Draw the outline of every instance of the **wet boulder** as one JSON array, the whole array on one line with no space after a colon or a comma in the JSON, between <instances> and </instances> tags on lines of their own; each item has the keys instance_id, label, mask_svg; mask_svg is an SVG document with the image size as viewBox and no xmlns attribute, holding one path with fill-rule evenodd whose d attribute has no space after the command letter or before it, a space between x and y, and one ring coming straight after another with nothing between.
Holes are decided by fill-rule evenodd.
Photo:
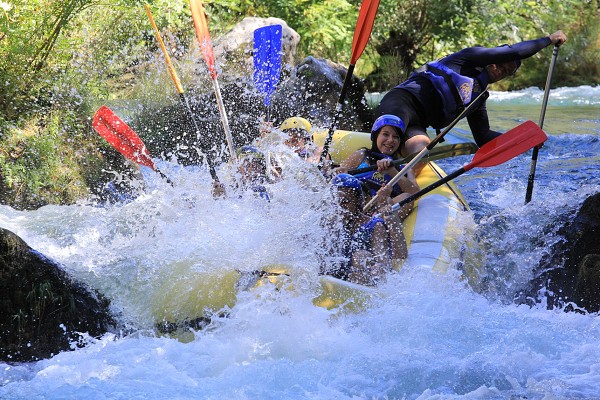
<instances>
[{"instance_id":1,"label":"wet boulder","mask_svg":"<svg viewBox=\"0 0 600 400\"><path fill-rule=\"evenodd\" d=\"M281 58L283 67L296 64L297 48L300 40L300 36L294 29L290 28L284 20L277 18L272 18L246 17L223 35L215 38L214 43L214 52L216 63L221 70L220 78L225 82L234 82L239 79L253 76L254 66L253 56L254 40L254 31L259 28L274 25L279 25L282 27L281 50ZM203 61L198 60L200 63L199 70L206 68ZM194 42L194 46L198 43Z\"/></svg>"},{"instance_id":2,"label":"wet boulder","mask_svg":"<svg viewBox=\"0 0 600 400\"><path fill-rule=\"evenodd\" d=\"M327 128L331 123L347 71L347 66L310 56L296 64L296 52L299 36L280 19L246 18L224 36L214 39L214 49L220 90L235 148L249 143L259 135L259 121L265 118L276 126L291 116L301 116L309 119L314 126ZM147 144L150 153L185 165L203 163L207 157L213 160L226 160L226 145L224 128L209 73L201 57L196 57L194 86L189 87L187 96L196 119L197 131L181 104L157 105L143 108L136 112L132 126ZM279 22L283 27L282 60L282 71L268 107L264 104L265 95L256 88L253 79L252 48L254 29ZM337 128L351 130L369 130L372 123L372 112L365 99L366 88L360 79L353 75Z\"/></svg>"},{"instance_id":3,"label":"wet boulder","mask_svg":"<svg viewBox=\"0 0 600 400\"><path fill-rule=\"evenodd\" d=\"M557 220L569 220L557 232L563 239L557 243L541 261L537 268L536 278L532 281L525 297L539 301L543 299L548 302L548 308L563 307L568 310L582 308L589 312L596 312L600 310L600 193L596 193L585 200L578 211L575 217L563 216Z\"/></svg>"},{"instance_id":4,"label":"wet boulder","mask_svg":"<svg viewBox=\"0 0 600 400\"><path fill-rule=\"evenodd\" d=\"M590 312L595 312L600 311L600 252L596 254L586 254L579 264L576 287L574 296L576 304Z\"/></svg>"},{"instance_id":5,"label":"wet boulder","mask_svg":"<svg viewBox=\"0 0 600 400\"><path fill-rule=\"evenodd\" d=\"M59 265L31 248L20 238L10 231L0 228L0 360L7 362L31 361L50 357L54 354L84 345L87 336L98 337L115 327L115 322L109 311L107 300L84 285L71 279Z\"/></svg>"},{"instance_id":6,"label":"wet boulder","mask_svg":"<svg viewBox=\"0 0 600 400\"><path fill-rule=\"evenodd\" d=\"M347 67L325 59L321 59L309 56L296 66L291 76L282 82L273 96L272 101L277 104L275 117L280 121L291 116L302 116L309 119L315 126L328 127L334 115L347 71ZM366 90L364 83L353 74L346 96L339 120L338 129L369 131L372 123L372 112L364 97Z\"/></svg>"}]
</instances>

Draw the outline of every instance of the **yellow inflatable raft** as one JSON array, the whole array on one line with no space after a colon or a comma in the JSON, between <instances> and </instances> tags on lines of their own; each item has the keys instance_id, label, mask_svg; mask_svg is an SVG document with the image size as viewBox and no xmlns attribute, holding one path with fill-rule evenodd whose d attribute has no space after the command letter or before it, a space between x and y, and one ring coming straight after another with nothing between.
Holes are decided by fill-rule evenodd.
<instances>
[{"instance_id":1,"label":"yellow inflatable raft","mask_svg":"<svg viewBox=\"0 0 600 400\"><path fill-rule=\"evenodd\" d=\"M423 196L415 202L414 209L404 222L403 226L408 248L408 257L400 268L426 268L442 274L450 268L461 268L465 250L469 244L468 225L463 221L470 218L466 201L453 183L441 186ZM284 266L266 268L253 274L231 271L201 275L190 280L189 274L170 271L169 278L165 279L164 286L157 291L152 307L152 313L158 326L168 326L201 319L227 307L234 307L239 290L251 290L259 285L274 284L294 290L293 285ZM323 275L319 277L321 289L313 301L316 306L340 309L343 313L363 310L374 296L379 296L377 288L360 285L338 279L331 276ZM371 146L370 135L363 132L335 131L330 153L334 162L338 163L358 148ZM418 184L422 189L446 175L435 162L429 162L417 177ZM315 142L320 145L324 143L326 132L316 132L314 136ZM468 280L475 277L475 271L463 271ZM190 266L181 265L182 272Z\"/></svg>"}]
</instances>

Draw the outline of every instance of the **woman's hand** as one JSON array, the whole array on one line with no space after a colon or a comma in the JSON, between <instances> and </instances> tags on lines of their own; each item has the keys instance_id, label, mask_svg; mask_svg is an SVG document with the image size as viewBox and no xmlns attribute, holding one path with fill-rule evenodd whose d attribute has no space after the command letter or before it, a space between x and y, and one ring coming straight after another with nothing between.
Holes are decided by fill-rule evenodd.
<instances>
[{"instance_id":1,"label":"woman's hand","mask_svg":"<svg viewBox=\"0 0 600 400\"><path fill-rule=\"evenodd\" d=\"M392 205L391 201L390 203L386 205L379 210L383 219L388 227L392 227L395 229L402 228L402 221L399 216L397 212L392 212Z\"/></svg>"},{"instance_id":2,"label":"woman's hand","mask_svg":"<svg viewBox=\"0 0 600 400\"><path fill-rule=\"evenodd\" d=\"M389 169L393 166L393 160L389 158L385 158L383 159L377 160L376 165L377 163L377 171L380 172L384 172Z\"/></svg>"},{"instance_id":3,"label":"woman's hand","mask_svg":"<svg viewBox=\"0 0 600 400\"><path fill-rule=\"evenodd\" d=\"M266 135L270 134L273 129L273 122L269 121L264 121L262 118L259 122L259 130L260 136L264 138Z\"/></svg>"},{"instance_id":4,"label":"woman's hand","mask_svg":"<svg viewBox=\"0 0 600 400\"><path fill-rule=\"evenodd\" d=\"M376 195L377 199L374 204L376 212L380 213L383 210L390 207L392 203L391 195L392 191L392 186L384 185L377 191Z\"/></svg>"}]
</instances>

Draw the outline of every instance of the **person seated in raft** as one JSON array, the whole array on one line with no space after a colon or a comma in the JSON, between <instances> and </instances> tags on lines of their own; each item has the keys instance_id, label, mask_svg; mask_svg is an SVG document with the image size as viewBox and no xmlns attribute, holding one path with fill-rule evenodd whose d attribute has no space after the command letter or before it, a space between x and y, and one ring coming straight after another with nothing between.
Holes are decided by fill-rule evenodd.
<instances>
[{"instance_id":1,"label":"person seated in raft","mask_svg":"<svg viewBox=\"0 0 600 400\"><path fill-rule=\"evenodd\" d=\"M339 174L332 179L331 184L336 188L340 206L342 211L343 231L343 243L342 252L346 261L333 275L339 278L363 285L375 285L380 282L386 273L399 267L399 263L407 257L407 248L400 217L397 213L384 212L379 216L372 217L362 212L363 202L363 186L359 180L350 174Z\"/></svg>"},{"instance_id":2,"label":"person seated in raft","mask_svg":"<svg viewBox=\"0 0 600 400\"><path fill-rule=\"evenodd\" d=\"M312 125L307 119L300 117L291 117L282 122L278 129L283 135L284 144L294 151L299 157L308 162L317 165L320 161L320 157L323 150L323 146L317 146L313 140ZM272 132L270 126L264 125L261 128L261 136L264 138ZM276 176L281 174L281 169L275 166L271 170ZM330 165L331 157L327 155L328 162L324 167L323 171L326 172Z\"/></svg>"},{"instance_id":3,"label":"person seated in raft","mask_svg":"<svg viewBox=\"0 0 600 400\"><path fill-rule=\"evenodd\" d=\"M237 170L238 171L240 187L245 190L250 189L259 197L264 199L270 202L271 196L263 184L268 183L266 172L267 171L265 158L263 153L254 146L248 145L242 147L236 152L237 154L239 164Z\"/></svg>"},{"instance_id":4,"label":"person seated in raft","mask_svg":"<svg viewBox=\"0 0 600 400\"><path fill-rule=\"evenodd\" d=\"M401 119L393 115L384 115L376 119L371 131L371 138L372 144L371 149L364 148L357 150L341 163L339 167L334 170L335 173L345 173L352 169L377 165L377 170L361 174L356 176L368 189L372 197L380 188L384 188L385 194L392 199L392 204L399 202L420 190L412 170L403 177L392 187L388 188L385 184L391 180L399 171L391 162L401 158L400 151L404 126ZM403 219L412 211L413 203L412 202L403 206L400 210L400 214Z\"/></svg>"},{"instance_id":5,"label":"person seated in raft","mask_svg":"<svg viewBox=\"0 0 600 400\"><path fill-rule=\"evenodd\" d=\"M283 132L287 135L284 143L289 147L294 150L296 154L305 160L314 164L318 164L320 160L320 156L323 150L323 146L316 146L313 140L312 127L309 121L301 117L293 117L287 119L280 125L279 130Z\"/></svg>"},{"instance_id":6,"label":"person seated in raft","mask_svg":"<svg viewBox=\"0 0 600 400\"><path fill-rule=\"evenodd\" d=\"M120 153L111 151L103 154L106 167L99 179L100 182L105 182L104 185L93 186L91 189L95 199L101 204L108 204L127 203L132 201L146 190L146 184L139 165L125 157Z\"/></svg>"}]
</instances>

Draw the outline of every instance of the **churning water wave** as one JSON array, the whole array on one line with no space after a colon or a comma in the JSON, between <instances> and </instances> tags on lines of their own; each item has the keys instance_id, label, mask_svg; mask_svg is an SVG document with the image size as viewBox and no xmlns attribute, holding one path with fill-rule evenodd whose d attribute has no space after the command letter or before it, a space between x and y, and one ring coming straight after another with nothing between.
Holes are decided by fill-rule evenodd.
<instances>
[{"instance_id":1,"label":"churning water wave","mask_svg":"<svg viewBox=\"0 0 600 400\"><path fill-rule=\"evenodd\" d=\"M225 268L255 268L264 262L292 264L298 269L298 285L309 288L318 271L318 258L328 251L319 240L323 234L317 222L328 214L328 197L308 176L300 174L273 187L273 202L267 206L249 194L225 200L212 200L208 172L202 169L185 169L164 163L159 166L176 182L175 188L148 173L149 191L129 203L102 207L89 203L67 206L47 206L35 211L19 211L0 206L0 225L18 234L33 247L64 265L68 272L110 297L130 334L110 333L99 339L90 338L87 346L34 363L0 364L0 399L7 399L507 399L600 399L600 317L596 314L574 313L515 304L510 299L531 277L533 267L558 238L555 230L546 229L569 212L574 212L587 196L600 191L598 168L600 149L600 89L593 87L552 90L550 105L557 99L566 102L560 117L552 116L544 127L550 137L540 151L533 202L523 205L529 167L528 153L497 167L472 170L455 180L472 207L484 258L482 266L495 273L488 292L471 289L455 272L442 275L420 270L403 270L390 276L380 289L384 295L363 313L341 315L312 305L310 292L295 294L266 287L254 292L244 292L227 317L217 318L204 330L192 332L188 343L154 333L150 310L170 267L183 265L186 274ZM519 114L521 101L539 111L538 88L512 93L492 93L492 123L532 118ZM470 160L469 155L439 162L449 173ZM585 106L585 123L571 122L579 118ZM554 119L571 121L556 129ZM470 137L464 125L456 133Z\"/></svg>"},{"instance_id":2,"label":"churning water wave","mask_svg":"<svg viewBox=\"0 0 600 400\"><path fill-rule=\"evenodd\" d=\"M600 105L600 86L596 86L584 85L586 86L554 88L549 91L549 104L566 106L589 105ZM512 104L530 104L533 102L541 102L544 95L544 88L535 88L534 87L521 90L506 92L490 91L490 102L504 103L508 102Z\"/></svg>"}]
</instances>

